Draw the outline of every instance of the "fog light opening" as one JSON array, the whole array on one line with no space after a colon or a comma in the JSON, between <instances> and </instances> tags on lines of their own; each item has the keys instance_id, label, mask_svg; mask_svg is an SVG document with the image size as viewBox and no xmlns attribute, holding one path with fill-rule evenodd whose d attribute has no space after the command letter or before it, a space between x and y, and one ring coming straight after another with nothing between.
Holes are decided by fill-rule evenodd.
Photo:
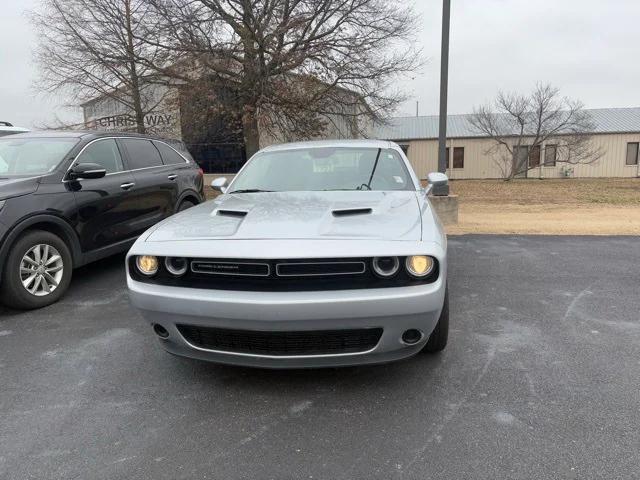
<instances>
[{"instance_id":1,"label":"fog light opening","mask_svg":"<svg viewBox=\"0 0 640 480\"><path fill-rule=\"evenodd\" d=\"M153 330L156 335L162 339L167 339L169 336L169 332L162 326L158 324L154 324L153 326Z\"/></svg>"},{"instance_id":2,"label":"fog light opening","mask_svg":"<svg viewBox=\"0 0 640 480\"><path fill-rule=\"evenodd\" d=\"M402 335L402 340L405 344L412 345L418 343L423 337L422 332L416 329L407 329Z\"/></svg>"}]
</instances>

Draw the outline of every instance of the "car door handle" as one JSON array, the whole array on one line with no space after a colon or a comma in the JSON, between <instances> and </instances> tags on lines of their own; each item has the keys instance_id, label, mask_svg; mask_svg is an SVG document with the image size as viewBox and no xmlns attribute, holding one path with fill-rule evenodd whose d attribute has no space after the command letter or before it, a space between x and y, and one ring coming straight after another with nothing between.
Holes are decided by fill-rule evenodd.
<instances>
[{"instance_id":1,"label":"car door handle","mask_svg":"<svg viewBox=\"0 0 640 480\"><path fill-rule=\"evenodd\" d=\"M121 184L120 188L124 190L127 190L136 185L135 184L134 182L128 182L130 183L125 183Z\"/></svg>"},{"instance_id":2,"label":"car door handle","mask_svg":"<svg viewBox=\"0 0 640 480\"><path fill-rule=\"evenodd\" d=\"M175 180L177 178L177 174L171 174L166 177L170 180Z\"/></svg>"}]
</instances>

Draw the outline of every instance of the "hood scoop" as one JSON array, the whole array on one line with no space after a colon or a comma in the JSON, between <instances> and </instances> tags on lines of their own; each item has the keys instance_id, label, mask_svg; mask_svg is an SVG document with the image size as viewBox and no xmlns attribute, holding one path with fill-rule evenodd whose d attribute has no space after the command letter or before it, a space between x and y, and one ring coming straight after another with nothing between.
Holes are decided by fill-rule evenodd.
<instances>
[{"instance_id":1,"label":"hood scoop","mask_svg":"<svg viewBox=\"0 0 640 480\"><path fill-rule=\"evenodd\" d=\"M204 241L209 239L260 240L273 240L269 247L279 245L281 240L291 240L292 244L282 244L283 252L292 245L305 251L313 247L297 243L302 240L396 240L419 241L422 237L421 206L416 191L398 191L385 192L379 191L329 191L277 192L251 195L222 195L213 200L174 216L158 227L147 237L147 242L182 241ZM245 248L257 243L246 243Z\"/></svg>"},{"instance_id":2,"label":"hood scoop","mask_svg":"<svg viewBox=\"0 0 640 480\"><path fill-rule=\"evenodd\" d=\"M248 213L248 211L236 210L223 209L219 209L218 211L217 209L217 215L220 216L224 216L237 218L241 218L245 217Z\"/></svg>"},{"instance_id":3,"label":"hood scoop","mask_svg":"<svg viewBox=\"0 0 640 480\"><path fill-rule=\"evenodd\" d=\"M352 208L348 209L333 210L332 213L334 217L341 217L361 215L367 215L372 213L372 208Z\"/></svg>"}]
</instances>

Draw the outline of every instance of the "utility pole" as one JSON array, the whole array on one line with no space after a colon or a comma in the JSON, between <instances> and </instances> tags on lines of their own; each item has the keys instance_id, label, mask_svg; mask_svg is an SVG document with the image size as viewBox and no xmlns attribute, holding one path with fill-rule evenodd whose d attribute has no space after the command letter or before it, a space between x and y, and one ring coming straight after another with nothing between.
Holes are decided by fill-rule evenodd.
<instances>
[{"instance_id":1,"label":"utility pole","mask_svg":"<svg viewBox=\"0 0 640 480\"><path fill-rule=\"evenodd\" d=\"M438 172L446 173L447 160L446 155L446 145L447 107L448 83L449 47L450 21L450 0L443 0L442 25L441 56L440 94L439 125ZM449 186L433 188L433 195L449 195Z\"/></svg>"}]
</instances>

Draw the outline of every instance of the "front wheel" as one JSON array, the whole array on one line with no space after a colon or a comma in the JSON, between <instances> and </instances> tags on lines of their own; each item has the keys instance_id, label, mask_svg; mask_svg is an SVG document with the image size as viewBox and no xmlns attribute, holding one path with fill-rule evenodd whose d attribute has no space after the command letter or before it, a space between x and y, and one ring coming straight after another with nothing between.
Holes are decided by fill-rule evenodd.
<instances>
[{"instance_id":1,"label":"front wheel","mask_svg":"<svg viewBox=\"0 0 640 480\"><path fill-rule=\"evenodd\" d=\"M195 206L195 203L190 200L185 200L181 202L177 210L177 212L180 212Z\"/></svg>"},{"instance_id":2,"label":"front wheel","mask_svg":"<svg viewBox=\"0 0 640 480\"><path fill-rule=\"evenodd\" d=\"M426 353L435 353L444 350L448 342L449 322L449 305L448 284L445 288L445 298L441 314L437 324L422 351Z\"/></svg>"},{"instance_id":3,"label":"front wheel","mask_svg":"<svg viewBox=\"0 0 640 480\"><path fill-rule=\"evenodd\" d=\"M21 309L32 309L39 308L52 304L61 298L68 288L72 274L72 258L69 249L63 240L50 232L37 230L28 232L16 241L10 250L2 275L2 282L0 286L0 298L6 306Z\"/></svg>"}]
</instances>

